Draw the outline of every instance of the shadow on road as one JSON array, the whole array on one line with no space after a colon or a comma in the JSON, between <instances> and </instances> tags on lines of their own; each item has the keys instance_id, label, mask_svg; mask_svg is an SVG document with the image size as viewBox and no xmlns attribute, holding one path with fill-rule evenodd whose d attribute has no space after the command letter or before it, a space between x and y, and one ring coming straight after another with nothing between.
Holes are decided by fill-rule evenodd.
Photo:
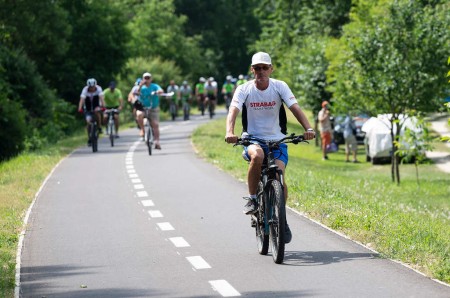
<instances>
[{"instance_id":1,"label":"shadow on road","mask_svg":"<svg viewBox=\"0 0 450 298\"><path fill-rule=\"evenodd\" d=\"M296 251L286 251L285 253L284 264L292 266L307 266L326 265L334 263L344 262L356 260L361 259L377 259L380 257L375 253L351 253L343 251Z\"/></svg>"}]
</instances>

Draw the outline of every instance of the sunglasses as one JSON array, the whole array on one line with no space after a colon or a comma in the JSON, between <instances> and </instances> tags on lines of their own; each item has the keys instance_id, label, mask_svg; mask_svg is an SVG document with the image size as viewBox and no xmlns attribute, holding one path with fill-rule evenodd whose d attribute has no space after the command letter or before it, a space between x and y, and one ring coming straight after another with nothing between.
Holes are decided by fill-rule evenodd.
<instances>
[{"instance_id":1,"label":"sunglasses","mask_svg":"<svg viewBox=\"0 0 450 298\"><path fill-rule=\"evenodd\" d=\"M258 71L262 70L266 71L271 68L269 67L271 66L255 66L252 68L256 71Z\"/></svg>"},{"instance_id":2,"label":"sunglasses","mask_svg":"<svg viewBox=\"0 0 450 298\"><path fill-rule=\"evenodd\" d=\"M149 79L151 78L149 77L144 77L144 79L148 80Z\"/></svg>"}]
</instances>

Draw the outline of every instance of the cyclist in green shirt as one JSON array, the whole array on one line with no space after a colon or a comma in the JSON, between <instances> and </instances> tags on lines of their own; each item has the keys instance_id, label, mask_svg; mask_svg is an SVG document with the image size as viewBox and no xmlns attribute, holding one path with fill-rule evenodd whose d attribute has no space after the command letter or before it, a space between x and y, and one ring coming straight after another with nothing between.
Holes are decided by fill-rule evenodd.
<instances>
[{"instance_id":1,"label":"cyclist in green shirt","mask_svg":"<svg viewBox=\"0 0 450 298\"><path fill-rule=\"evenodd\" d=\"M231 82L232 78L232 76L230 75L228 75L224 84L223 84L221 92L224 99L225 104L228 111L231 101L235 88L234 84Z\"/></svg>"},{"instance_id":2,"label":"cyclist in green shirt","mask_svg":"<svg viewBox=\"0 0 450 298\"><path fill-rule=\"evenodd\" d=\"M110 82L109 86L104 92L105 109L116 109L121 110L123 106L123 98L122 94L120 90L116 88L116 84L114 81ZM119 116L118 114L114 114L115 130L116 130L115 135L116 139L117 138L119 137L118 133L119 127ZM105 112L103 119L103 124L106 125L107 119L107 115Z\"/></svg>"},{"instance_id":3,"label":"cyclist in green shirt","mask_svg":"<svg viewBox=\"0 0 450 298\"><path fill-rule=\"evenodd\" d=\"M204 106L205 98L204 89L205 81L206 81L204 77L200 77L199 80L199 81L195 86L195 95L198 103L198 107L201 112L202 115L204 115Z\"/></svg>"},{"instance_id":4,"label":"cyclist in green shirt","mask_svg":"<svg viewBox=\"0 0 450 298\"><path fill-rule=\"evenodd\" d=\"M245 79L243 74L240 74L238 77L238 81L236 83L236 87L243 84L247 82L247 80Z\"/></svg>"}]
</instances>

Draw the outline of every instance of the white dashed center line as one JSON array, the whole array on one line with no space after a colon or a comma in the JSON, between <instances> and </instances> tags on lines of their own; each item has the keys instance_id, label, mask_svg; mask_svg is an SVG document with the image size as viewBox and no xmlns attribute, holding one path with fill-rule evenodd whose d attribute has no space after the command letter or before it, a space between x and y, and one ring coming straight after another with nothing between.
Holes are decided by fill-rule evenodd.
<instances>
[{"instance_id":1,"label":"white dashed center line","mask_svg":"<svg viewBox=\"0 0 450 298\"><path fill-rule=\"evenodd\" d=\"M212 280L214 281L209 281L209 282L213 288L215 290L220 293L223 297L232 297L241 296L241 294L236 290L225 280Z\"/></svg>"},{"instance_id":2,"label":"white dashed center line","mask_svg":"<svg viewBox=\"0 0 450 298\"><path fill-rule=\"evenodd\" d=\"M158 227L163 231L168 231L175 230L173 226L168 222L165 222L161 223L157 223Z\"/></svg>"},{"instance_id":3,"label":"white dashed center line","mask_svg":"<svg viewBox=\"0 0 450 298\"><path fill-rule=\"evenodd\" d=\"M174 238L169 238L169 239L175 246L179 248L180 247L190 247L189 243L182 237L172 237Z\"/></svg>"},{"instance_id":4,"label":"white dashed center line","mask_svg":"<svg viewBox=\"0 0 450 298\"><path fill-rule=\"evenodd\" d=\"M158 210L152 210L148 211L148 212L150 216L150 217L155 218L159 218L163 217L162 213Z\"/></svg>"},{"instance_id":5,"label":"white dashed center line","mask_svg":"<svg viewBox=\"0 0 450 298\"><path fill-rule=\"evenodd\" d=\"M208 269L212 267L200 256L193 256L191 257L186 257L186 258L191 264L194 268L195 269Z\"/></svg>"}]
</instances>

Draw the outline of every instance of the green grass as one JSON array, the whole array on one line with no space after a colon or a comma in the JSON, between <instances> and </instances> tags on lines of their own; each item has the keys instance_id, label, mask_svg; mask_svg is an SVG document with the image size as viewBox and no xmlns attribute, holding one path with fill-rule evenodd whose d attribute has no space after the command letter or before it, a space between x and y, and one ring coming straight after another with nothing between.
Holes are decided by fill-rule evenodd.
<instances>
[{"instance_id":1,"label":"green grass","mask_svg":"<svg viewBox=\"0 0 450 298\"><path fill-rule=\"evenodd\" d=\"M312 144L290 145L286 181L289 188L288 205L310 217L376 250L386 257L402 261L433 278L450 283L450 175L439 170L432 163L419 166L420 188L417 184L414 165L401 165L401 186L391 182L390 165L374 166L365 162L358 164L346 163L343 148L336 153L330 154L330 161L322 161L320 149ZM193 135L193 141L200 155L241 180L246 180L247 164L241 157L242 148L224 144L225 126L225 119L219 119L196 130ZM364 162L365 156L361 145L358 152L358 159ZM291 126L287 129L292 132L302 133Z\"/></svg>"}]
</instances>

